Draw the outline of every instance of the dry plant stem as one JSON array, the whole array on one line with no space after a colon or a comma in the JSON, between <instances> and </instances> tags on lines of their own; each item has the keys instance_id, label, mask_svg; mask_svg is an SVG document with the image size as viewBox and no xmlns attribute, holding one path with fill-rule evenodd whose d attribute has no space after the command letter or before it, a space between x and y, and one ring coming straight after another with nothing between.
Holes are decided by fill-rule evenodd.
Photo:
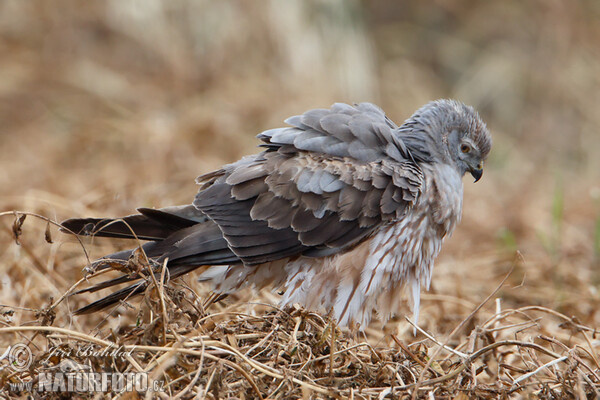
<instances>
[{"instance_id":1,"label":"dry plant stem","mask_svg":"<svg viewBox=\"0 0 600 400\"><path fill-rule=\"evenodd\" d=\"M494 328L485 329L485 333L486 332L494 333L514 328L522 327L524 328L519 331L526 330L533 327L538 326L538 321L542 318L538 318L533 321L526 321L513 324L506 325L494 327Z\"/></svg>"},{"instance_id":2,"label":"dry plant stem","mask_svg":"<svg viewBox=\"0 0 600 400\"><path fill-rule=\"evenodd\" d=\"M466 359L468 356L468 354L461 352L442 343L435 338L430 334L418 326L412 321L407 317L405 317L406 321L430 340L439 346L443 349L461 358L462 359Z\"/></svg>"},{"instance_id":3,"label":"dry plant stem","mask_svg":"<svg viewBox=\"0 0 600 400\"><path fill-rule=\"evenodd\" d=\"M150 272L150 276L158 293L159 298L161 306L162 313L163 327L163 345L167 345L167 336L168 318L168 314L166 308L164 297L164 281L165 271L167 267L168 258L166 258L163 264L163 267L161 272L160 283L161 284L157 283L155 275L151 270Z\"/></svg>"},{"instance_id":4,"label":"dry plant stem","mask_svg":"<svg viewBox=\"0 0 600 400\"><path fill-rule=\"evenodd\" d=\"M249 356L251 352L258 348L262 347L265 342L275 333L275 329L272 329L267 335L248 350L245 353L246 356Z\"/></svg>"},{"instance_id":5,"label":"dry plant stem","mask_svg":"<svg viewBox=\"0 0 600 400\"><path fill-rule=\"evenodd\" d=\"M143 249L141 240L140 240L135 232L132 228L124 219L118 218L103 226L102 229L109 227L109 226L114 224L121 223L125 225L129 230L131 234L133 239L137 242L138 247L141 251L144 257L144 261L149 265L150 265L149 260L144 250ZM73 232L69 230L69 232L73 233L74 234Z\"/></svg>"},{"instance_id":6,"label":"dry plant stem","mask_svg":"<svg viewBox=\"0 0 600 400\"><path fill-rule=\"evenodd\" d=\"M573 355L575 359L581 361L581 362L590 372L600 383L600 378L594 370L582 361L580 359L579 357L576 353ZM593 360L593 356L588 349L586 349L578 345L575 345L575 349L578 349L587 354Z\"/></svg>"},{"instance_id":7,"label":"dry plant stem","mask_svg":"<svg viewBox=\"0 0 600 400\"><path fill-rule=\"evenodd\" d=\"M514 380L513 385L517 386L519 383L537 374L541 371L552 366L564 361L568 360L568 356L562 356L551 361L539 367L535 370L529 373L525 374Z\"/></svg>"},{"instance_id":8,"label":"dry plant stem","mask_svg":"<svg viewBox=\"0 0 600 400\"><path fill-rule=\"evenodd\" d=\"M596 333L597 329L593 329L584 325L573 322L573 319L557 311L541 306L526 306L518 309L503 311L501 315L495 315L484 323L483 327L493 324L500 319L505 318L509 315L516 313L524 313L527 311L540 311L557 317L567 322L583 334L590 349L590 353L592 358L596 364L596 365L600 370L600 362L598 359L597 354L589 338L584 332L591 332Z\"/></svg>"},{"instance_id":9,"label":"dry plant stem","mask_svg":"<svg viewBox=\"0 0 600 400\"><path fill-rule=\"evenodd\" d=\"M565 351L570 352L571 356L579 363L583 366L595 377L596 381L600 383L600 376L590 367L585 363L581 359L576 353L571 351L571 349L566 346L562 343L552 338L542 335L538 337L541 339L557 345L560 347L562 347Z\"/></svg>"},{"instance_id":10,"label":"dry plant stem","mask_svg":"<svg viewBox=\"0 0 600 400\"><path fill-rule=\"evenodd\" d=\"M342 350L340 350L334 353L334 356L342 355L343 354L357 348L364 347L370 348L371 346L367 343L360 343L358 344L357 344ZM304 363L289 364L292 366L302 365L304 366L309 364L312 363L324 360L330 357L331 357L331 353L326 355L322 356L309 360Z\"/></svg>"},{"instance_id":11,"label":"dry plant stem","mask_svg":"<svg viewBox=\"0 0 600 400\"><path fill-rule=\"evenodd\" d=\"M331 326L330 349L330 355L329 359L330 363L329 368L329 372L330 382L333 383L333 376L334 378L333 369L334 360L335 344L335 339L336 327L335 323L332 318L331 322Z\"/></svg>"},{"instance_id":12,"label":"dry plant stem","mask_svg":"<svg viewBox=\"0 0 600 400\"><path fill-rule=\"evenodd\" d=\"M470 313L450 334L447 338L443 346L438 346L434 352L431 356L427 364L427 368L423 369L419 375L419 378L415 386L415 390L411 397L413 400L416 399L418 389L424 377L425 372L431 365L431 364L437 355L449 342L460 329L483 307L501 288L510 276L515 268L515 264L514 263L509 271L500 283L493 292Z\"/></svg>"},{"instance_id":13,"label":"dry plant stem","mask_svg":"<svg viewBox=\"0 0 600 400\"><path fill-rule=\"evenodd\" d=\"M426 364L422 361L406 346L393 334L391 336L392 338L401 349L414 361L424 368L428 368ZM433 368L429 367L429 371L435 375L438 376L441 375L436 371Z\"/></svg>"},{"instance_id":14,"label":"dry plant stem","mask_svg":"<svg viewBox=\"0 0 600 400\"><path fill-rule=\"evenodd\" d=\"M516 346L524 348L531 348L552 357L558 358L562 357L560 355L548 350L541 346L534 343L514 340L505 340L503 341L495 342L478 350L468 357L466 361L471 362L485 353L496 348L509 345Z\"/></svg>"},{"instance_id":15,"label":"dry plant stem","mask_svg":"<svg viewBox=\"0 0 600 400\"><path fill-rule=\"evenodd\" d=\"M585 339L590 349L590 354L596 366L596 368L600 369L600 365L597 354L593 345L589 337L585 331L581 329L581 332Z\"/></svg>"},{"instance_id":16,"label":"dry plant stem","mask_svg":"<svg viewBox=\"0 0 600 400\"><path fill-rule=\"evenodd\" d=\"M595 392L596 398L600 398L600 390L598 389L598 385L593 383L585 374L580 374L583 378Z\"/></svg>"},{"instance_id":17,"label":"dry plant stem","mask_svg":"<svg viewBox=\"0 0 600 400\"><path fill-rule=\"evenodd\" d=\"M555 310L550 309L546 307L535 305L537 306L526 306L516 309L512 309L503 311L501 315L494 315L483 324L483 327L493 324L496 319L506 318L506 316L516 313L523 313L527 311L539 311L547 313L559 318L565 321L573 324L577 329L592 332L598 332L597 330L580 324L573 323L573 319Z\"/></svg>"},{"instance_id":18,"label":"dry plant stem","mask_svg":"<svg viewBox=\"0 0 600 400\"><path fill-rule=\"evenodd\" d=\"M49 307L49 310L52 310L57 306L67 297L82 283L88 279L84 277L83 277L69 288L64 294Z\"/></svg>"},{"instance_id":19,"label":"dry plant stem","mask_svg":"<svg viewBox=\"0 0 600 400\"><path fill-rule=\"evenodd\" d=\"M38 257L33 250L26 242L20 241L16 243L24 250L27 255L31 261L36 270L43 276L49 275L49 271L46 266ZM60 285L65 286L67 285L67 281L63 277L59 275L53 275ZM2 224L5 230L10 234L14 234L12 230L8 227L6 225ZM51 282L54 290L58 293L61 291Z\"/></svg>"},{"instance_id":20,"label":"dry plant stem","mask_svg":"<svg viewBox=\"0 0 600 400\"><path fill-rule=\"evenodd\" d=\"M165 371L176 364L176 357L175 351L170 351L172 352L167 352L160 356L156 363L156 367L153 369L148 371L148 379L150 385L154 386L154 384L161 375L165 378L167 377ZM149 400L153 394L152 391L147 391L145 398ZM165 389L171 389L170 387L166 386ZM173 350L174 350L178 347L174 347ZM177 346L177 343L174 344Z\"/></svg>"},{"instance_id":21,"label":"dry plant stem","mask_svg":"<svg viewBox=\"0 0 600 400\"><path fill-rule=\"evenodd\" d=\"M204 392L200 398L200 399L205 400L207 395L213 380L214 376L216 372L216 368L215 367L212 371L210 376L205 387Z\"/></svg>"},{"instance_id":22,"label":"dry plant stem","mask_svg":"<svg viewBox=\"0 0 600 400\"><path fill-rule=\"evenodd\" d=\"M125 357L130 364L133 365L133 366L137 372L145 372L144 370L134 358L129 354L125 354Z\"/></svg>"},{"instance_id":23,"label":"dry plant stem","mask_svg":"<svg viewBox=\"0 0 600 400\"><path fill-rule=\"evenodd\" d=\"M39 332L54 332L63 334L69 337L77 338L92 343L102 346L109 347L113 347L117 348L119 346L114 343L104 340L79 332L63 328L50 326L19 326L17 327L8 327L0 328L0 333L7 332L20 332L24 331Z\"/></svg>"},{"instance_id":24,"label":"dry plant stem","mask_svg":"<svg viewBox=\"0 0 600 400\"><path fill-rule=\"evenodd\" d=\"M49 218L35 213L28 212L22 211L14 210L12 211L0 212L0 217L6 216L10 215L11 216L25 215L40 219L59 228L64 229L61 224ZM87 261L89 265L90 263L89 256L81 239L77 236L75 236L81 246ZM74 233L69 230L69 232Z\"/></svg>"},{"instance_id":25,"label":"dry plant stem","mask_svg":"<svg viewBox=\"0 0 600 400\"><path fill-rule=\"evenodd\" d=\"M281 394L280 390L286 383L286 381L285 380L281 380L281 381L277 387L267 395L267 399L278 399L282 393Z\"/></svg>"}]
</instances>

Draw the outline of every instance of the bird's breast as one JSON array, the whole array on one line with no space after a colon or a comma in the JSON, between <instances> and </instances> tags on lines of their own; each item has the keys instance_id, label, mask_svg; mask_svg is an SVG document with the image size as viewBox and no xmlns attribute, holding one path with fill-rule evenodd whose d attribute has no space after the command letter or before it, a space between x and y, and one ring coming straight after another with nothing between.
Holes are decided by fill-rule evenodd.
<instances>
[{"instance_id":1,"label":"bird's breast","mask_svg":"<svg viewBox=\"0 0 600 400\"><path fill-rule=\"evenodd\" d=\"M436 227L436 233L441 239L451 235L461 218L462 213L463 189L462 178L455 168L444 164L436 164L423 167L425 179L421 197L415 206L421 209L421 213L429 216L431 226Z\"/></svg>"}]
</instances>

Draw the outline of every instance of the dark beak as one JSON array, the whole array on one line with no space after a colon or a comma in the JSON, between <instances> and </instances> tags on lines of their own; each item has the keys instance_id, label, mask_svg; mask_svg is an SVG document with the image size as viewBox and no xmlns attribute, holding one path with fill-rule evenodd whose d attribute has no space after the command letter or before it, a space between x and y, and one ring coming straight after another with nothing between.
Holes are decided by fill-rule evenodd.
<instances>
[{"instance_id":1,"label":"dark beak","mask_svg":"<svg viewBox=\"0 0 600 400\"><path fill-rule=\"evenodd\" d=\"M475 183L479 181L481 178L483 174L483 166L484 165L480 164L476 167L478 168L472 169L470 171L471 175L474 177L475 181L474 180Z\"/></svg>"}]
</instances>

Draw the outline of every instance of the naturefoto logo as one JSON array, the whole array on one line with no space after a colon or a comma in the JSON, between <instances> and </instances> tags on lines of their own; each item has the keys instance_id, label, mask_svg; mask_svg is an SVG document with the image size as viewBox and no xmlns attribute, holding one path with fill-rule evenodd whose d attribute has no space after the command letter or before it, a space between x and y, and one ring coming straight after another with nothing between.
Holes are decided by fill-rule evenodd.
<instances>
[{"instance_id":1,"label":"naturefoto logo","mask_svg":"<svg viewBox=\"0 0 600 400\"><path fill-rule=\"evenodd\" d=\"M107 392L109 391L117 393L134 391L138 392L157 391L162 389L161 385L157 384L150 388L148 377L146 373L102 373L87 371L84 369L76 371L45 372L38 374L38 381L36 390L39 392Z\"/></svg>"},{"instance_id":2,"label":"naturefoto logo","mask_svg":"<svg viewBox=\"0 0 600 400\"><path fill-rule=\"evenodd\" d=\"M9 383L9 390L13 392L106 392L119 393L137 391L135 392L162 391L163 381L150 380L147 373L141 372L94 372L89 365L81 364L64 357L59 364L32 375L34 378L27 382ZM32 352L27 345L20 343L8 348L0 358L9 360L8 367L17 373L27 371L33 362ZM76 353L89 353L89 349L80 350ZM51 349L50 354L57 354L56 349ZM61 355L65 355L64 351L60 351Z\"/></svg>"}]
</instances>

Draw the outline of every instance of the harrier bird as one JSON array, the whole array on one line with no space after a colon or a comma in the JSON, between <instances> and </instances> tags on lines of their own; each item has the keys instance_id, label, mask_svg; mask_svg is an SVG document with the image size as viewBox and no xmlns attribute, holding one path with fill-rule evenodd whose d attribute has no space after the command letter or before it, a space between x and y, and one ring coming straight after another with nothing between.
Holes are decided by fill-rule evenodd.
<instances>
[{"instance_id":1,"label":"harrier bird","mask_svg":"<svg viewBox=\"0 0 600 400\"><path fill-rule=\"evenodd\" d=\"M249 284L258 288L271 285L282 290L282 305L298 303L310 310L331 314L341 325L358 324L366 327L374 310L384 319L397 310L405 287L412 302L415 319L418 315L421 285L429 287L433 264L444 239L452 233L461 217L463 192L462 178L467 171L478 181L482 175L483 163L491 149L491 135L475 110L455 100L436 100L420 108L400 127L387 118L380 108L370 103L351 105L336 103L329 109L315 109L286 120L288 127L267 130L258 135L265 150L197 178L200 189L192 204L159 209L139 208L137 214L118 219L70 219L61 223L65 231L76 234L148 240L142 247L157 277L165 259L170 280L199 268L199 280L211 282L216 292L227 294ZM130 281L134 283L78 310L78 314L94 312L144 292L149 283L142 271L133 272L80 291L92 292ZM124 264L136 253L130 249L104 257ZM106 262L98 268L109 268Z\"/></svg>"}]
</instances>

